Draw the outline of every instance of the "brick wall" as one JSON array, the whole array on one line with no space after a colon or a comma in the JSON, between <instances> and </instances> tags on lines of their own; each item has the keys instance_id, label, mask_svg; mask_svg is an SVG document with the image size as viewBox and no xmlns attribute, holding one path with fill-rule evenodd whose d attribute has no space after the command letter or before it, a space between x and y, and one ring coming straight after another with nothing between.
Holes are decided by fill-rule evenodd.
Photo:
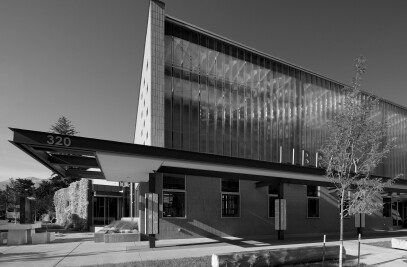
<instances>
[{"instance_id":1,"label":"brick wall","mask_svg":"<svg viewBox=\"0 0 407 267\"><path fill-rule=\"evenodd\" d=\"M274 218L268 218L268 187L256 188L254 181L240 180L240 195L241 213L239 218L221 218L221 180L217 178L186 176L186 218L162 218L162 181L164 176L160 173L156 173L155 192L159 194L159 230L158 239L205 237L220 237L231 236L244 237L269 236L277 239L277 233L275 229ZM330 234L339 233L339 211L336 196L328 192L327 188L320 188L320 218L307 218L307 208L306 185L285 184L284 188L287 201L287 226L286 237L319 236ZM380 211L375 214L366 217L366 231L377 229L388 230L391 223L391 218L383 218ZM345 225L344 229L345 233L357 233L354 224L354 216L344 220ZM144 226L144 205L140 205L141 230ZM149 191L148 183L141 185L140 195L144 198L144 193Z\"/></svg>"}]
</instances>

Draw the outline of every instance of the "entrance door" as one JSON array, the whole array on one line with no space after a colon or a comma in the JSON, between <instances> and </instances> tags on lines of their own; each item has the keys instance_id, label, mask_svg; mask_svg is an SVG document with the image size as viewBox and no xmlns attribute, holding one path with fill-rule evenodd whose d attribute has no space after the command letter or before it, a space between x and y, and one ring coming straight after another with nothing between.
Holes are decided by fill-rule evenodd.
<instances>
[{"instance_id":1,"label":"entrance door","mask_svg":"<svg viewBox=\"0 0 407 267\"><path fill-rule=\"evenodd\" d=\"M118 203L118 199L116 198L105 198L106 200L106 215L105 220L106 218L106 223L104 224L109 224L113 221L118 219L118 209L119 211Z\"/></svg>"},{"instance_id":2,"label":"entrance door","mask_svg":"<svg viewBox=\"0 0 407 267\"><path fill-rule=\"evenodd\" d=\"M94 197L93 200L94 206L93 204L94 216L93 215L94 222L93 220L94 225L107 225L111 223L112 221L117 220L119 219L121 214L120 211L121 206L120 203L120 199L112 197Z\"/></svg>"},{"instance_id":3,"label":"entrance door","mask_svg":"<svg viewBox=\"0 0 407 267\"><path fill-rule=\"evenodd\" d=\"M393 226L403 226L403 213L404 215L403 208L403 203L399 200L392 202L392 212Z\"/></svg>"}]
</instances>

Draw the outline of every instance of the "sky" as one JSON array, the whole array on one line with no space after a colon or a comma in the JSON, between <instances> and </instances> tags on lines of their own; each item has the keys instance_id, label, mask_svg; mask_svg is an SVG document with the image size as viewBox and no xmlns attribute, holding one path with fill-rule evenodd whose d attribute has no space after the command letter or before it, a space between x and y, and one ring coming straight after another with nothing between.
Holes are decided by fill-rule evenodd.
<instances>
[{"instance_id":1,"label":"sky","mask_svg":"<svg viewBox=\"0 0 407 267\"><path fill-rule=\"evenodd\" d=\"M29 177L48 178L52 174L49 170L8 142L14 137L8 127L13 127L47 132L60 116L65 116L72 121L80 136L132 143L135 125L149 1L145 0L0 0L0 180ZM403 0L345 0L341 1L309 0L296 1L292 0L166 0L167 14L271 55L349 85L353 74L353 60L362 53L367 59L367 71L363 83L363 89L407 108L407 15L407 1Z\"/></svg>"}]
</instances>

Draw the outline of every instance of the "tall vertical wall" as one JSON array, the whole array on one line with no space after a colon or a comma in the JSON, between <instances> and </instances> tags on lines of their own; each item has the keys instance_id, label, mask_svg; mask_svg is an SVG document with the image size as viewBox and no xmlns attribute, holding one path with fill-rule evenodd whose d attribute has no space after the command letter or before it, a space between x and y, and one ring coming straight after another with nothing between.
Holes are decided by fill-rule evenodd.
<instances>
[{"instance_id":1,"label":"tall vertical wall","mask_svg":"<svg viewBox=\"0 0 407 267\"><path fill-rule=\"evenodd\" d=\"M143 63L139 96L137 117L134 143L162 147L164 146L164 19L165 15L164 10L165 4L156 0L151 0L150 4L147 28Z\"/></svg>"}]
</instances>

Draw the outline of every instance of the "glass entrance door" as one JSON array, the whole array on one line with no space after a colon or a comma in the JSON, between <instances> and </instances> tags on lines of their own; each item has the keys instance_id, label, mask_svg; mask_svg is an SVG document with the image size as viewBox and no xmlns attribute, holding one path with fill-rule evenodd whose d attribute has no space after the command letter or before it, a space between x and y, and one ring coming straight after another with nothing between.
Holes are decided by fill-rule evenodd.
<instances>
[{"instance_id":1,"label":"glass entrance door","mask_svg":"<svg viewBox=\"0 0 407 267\"><path fill-rule=\"evenodd\" d=\"M403 226L403 203L399 200L392 202L392 212L393 226Z\"/></svg>"},{"instance_id":2,"label":"glass entrance door","mask_svg":"<svg viewBox=\"0 0 407 267\"><path fill-rule=\"evenodd\" d=\"M96 225L107 225L111 223L112 221L120 219L121 215L120 210L121 205L120 204L120 200L119 198L109 197L94 197L93 200L93 214L94 212L93 220L93 224Z\"/></svg>"},{"instance_id":3,"label":"glass entrance door","mask_svg":"<svg viewBox=\"0 0 407 267\"><path fill-rule=\"evenodd\" d=\"M106 202L106 209L105 224L109 224L113 221L118 219L119 212L118 199L116 198L105 198Z\"/></svg>"}]
</instances>

